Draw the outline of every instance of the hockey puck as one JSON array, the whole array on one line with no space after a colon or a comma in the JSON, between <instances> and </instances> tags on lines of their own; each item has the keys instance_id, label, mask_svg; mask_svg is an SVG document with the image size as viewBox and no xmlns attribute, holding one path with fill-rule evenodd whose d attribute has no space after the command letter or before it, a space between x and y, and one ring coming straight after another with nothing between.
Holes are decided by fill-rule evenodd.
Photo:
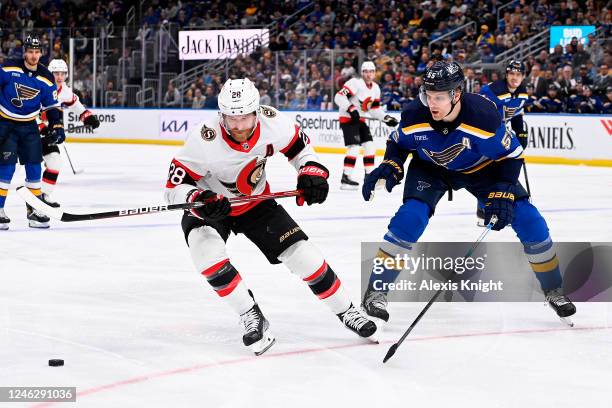
<instances>
[{"instance_id":1,"label":"hockey puck","mask_svg":"<svg viewBox=\"0 0 612 408\"><path fill-rule=\"evenodd\" d=\"M48 365L53 367L62 366L64 365L64 360L60 359L51 359L48 361Z\"/></svg>"}]
</instances>

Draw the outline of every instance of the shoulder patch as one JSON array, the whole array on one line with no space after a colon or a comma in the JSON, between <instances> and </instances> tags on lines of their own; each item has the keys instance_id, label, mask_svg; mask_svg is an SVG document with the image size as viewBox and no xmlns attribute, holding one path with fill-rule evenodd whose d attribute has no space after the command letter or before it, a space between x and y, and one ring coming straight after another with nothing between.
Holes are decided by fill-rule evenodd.
<instances>
[{"instance_id":1,"label":"shoulder patch","mask_svg":"<svg viewBox=\"0 0 612 408\"><path fill-rule=\"evenodd\" d=\"M215 130L204 125L203 125L201 129L200 134L201 136L204 141L210 141L214 140L216 136L216 132Z\"/></svg>"},{"instance_id":2,"label":"shoulder patch","mask_svg":"<svg viewBox=\"0 0 612 408\"><path fill-rule=\"evenodd\" d=\"M277 114L276 110L264 105L263 104L260 108L260 112L266 117L271 118L273 118L277 116Z\"/></svg>"}]
</instances>

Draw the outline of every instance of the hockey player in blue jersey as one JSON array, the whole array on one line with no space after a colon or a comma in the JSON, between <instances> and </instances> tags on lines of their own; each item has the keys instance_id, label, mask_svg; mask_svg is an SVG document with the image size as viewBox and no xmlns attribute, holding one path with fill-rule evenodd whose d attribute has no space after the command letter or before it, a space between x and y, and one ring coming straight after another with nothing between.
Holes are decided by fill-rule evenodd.
<instances>
[{"instance_id":1,"label":"hockey player in blue jersey","mask_svg":"<svg viewBox=\"0 0 612 408\"><path fill-rule=\"evenodd\" d=\"M524 109L531 101L523 82L525 75L525 66L520 60L511 60L506 67L506 77L483 86L480 93L482 95L493 101L502 117L504 123L509 123L518 138L521 145L525 148L528 142L528 130L524 120Z\"/></svg>"},{"instance_id":2,"label":"hockey player in blue jersey","mask_svg":"<svg viewBox=\"0 0 612 408\"><path fill-rule=\"evenodd\" d=\"M10 184L18 161L26 167L26 186L37 196L41 196L41 172L42 152L41 141L36 120L41 110L45 111L50 124L51 131L48 137L55 143L61 143L65 138L61 111L57 96L57 89L52 75L43 65L39 64L41 53L40 39L30 34L24 41L24 60L8 61L0 67L0 230L7 230L10 220L3 211ZM27 216L30 228L49 228L49 218L27 205Z\"/></svg>"},{"instance_id":3,"label":"hockey player in blue jersey","mask_svg":"<svg viewBox=\"0 0 612 408\"><path fill-rule=\"evenodd\" d=\"M436 62L426 71L418 100L413 101L402 113L399 127L389 138L383 162L367 178L362 189L364 200L371 200L377 182L383 179L389 192L404 179L404 164L410 152L412 157L407 170L402 204L391 220L378 256L393 258L419 240L435 210L437 203L449 189L466 189L484 203L485 223L489 223L494 215L498 218L492 230L500 230L511 224L524 247L524 251L549 304L561 318L575 314L575 307L562 291L562 280L554 247L544 218L528 199L528 194L518 181L521 165L523 148L512 130L506 127L494 104L479 94L463 93L464 77L461 67L456 63ZM385 268L382 274L372 274L361 305L370 316L388 321L386 292L378 291L373 288L374 279L393 282L401 271Z\"/></svg>"},{"instance_id":4,"label":"hockey player in blue jersey","mask_svg":"<svg viewBox=\"0 0 612 408\"><path fill-rule=\"evenodd\" d=\"M483 86L479 93L495 103L505 125L510 127L515 133L522 147L526 149L528 142L528 130L527 125L524 121L524 113L526 106L532 102L523 83L526 69L524 63L518 60L511 60L506 67L506 77ZM479 202L477 208L477 217L479 220L479 225L484 226L482 203Z\"/></svg>"}]
</instances>

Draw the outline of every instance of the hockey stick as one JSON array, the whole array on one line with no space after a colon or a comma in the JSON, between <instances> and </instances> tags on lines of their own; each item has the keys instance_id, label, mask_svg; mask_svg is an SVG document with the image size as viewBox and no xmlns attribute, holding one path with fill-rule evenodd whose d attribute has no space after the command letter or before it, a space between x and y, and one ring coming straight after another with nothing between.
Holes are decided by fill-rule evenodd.
<instances>
[{"instance_id":1,"label":"hockey stick","mask_svg":"<svg viewBox=\"0 0 612 408\"><path fill-rule=\"evenodd\" d=\"M149 214L163 212L179 210L189 210L203 206L206 203L200 202L167 205L162 205L134 208L124 209L106 212L81 214L74 214L65 212L59 208L55 208L48 205L35 196L29 189L24 186L19 186L16 190L19 196L31 206L35 209L53 218L64 222L68 222L92 220ZM278 198L299 196L302 192L301 189L281 192L230 198L230 203L242 203L266 200Z\"/></svg>"},{"instance_id":2,"label":"hockey stick","mask_svg":"<svg viewBox=\"0 0 612 408\"><path fill-rule=\"evenodd\" d=\"M529 196L531 197L531 193L530 188L527 171L526 164L524 160L522 165L525 179L526 184L526 188Z\"/></svg>"},{"instance_id":3,"label":"hockey stick","mask_svg":"<svg viewBox=\"0 0 612 408\"><path fill-rule=\"evenodd\" d=\"M90 128L92 127L89 125L78 125L80 126L76 126L65 128L65 131L70 132L79 131L83 129Z\"/></svg>"},{"instance_id":4,"label":"hockey stick","mask_svg":"<svg viewBox=\"0 0 612 408\"><path fill-rule=\"evenodd\" d=\"M446 291L448 289L442 288L435 293L414 321L397 342L390 347L383 360L384 364L394 355L398 348L403 342L427 311L432 305L442 292ZM497 221L497 217L493 215L490 222L469 250L464 257L464 259L470 257L492 228ZM456 277L456 272L453 272Z\"/></svg>"},{"instance_id":5,"label":"hockey stick","mask_svg":"<svg viewBox=\"0 0 612 408\"><path fill-rule=\"evenodd\" d=\"M67 149L65 143L62 143L63 148L70 165L71 168L74 175L80 174L84 172L84 169L81 169L75 170L75 167L74 167Z\"/></svg>"}]
</instances>

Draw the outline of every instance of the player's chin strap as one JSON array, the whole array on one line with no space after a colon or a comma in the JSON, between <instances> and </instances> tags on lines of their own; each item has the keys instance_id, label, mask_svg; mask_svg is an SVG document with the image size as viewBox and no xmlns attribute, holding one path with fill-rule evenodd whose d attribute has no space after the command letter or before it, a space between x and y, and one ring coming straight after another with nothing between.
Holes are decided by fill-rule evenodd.
<instances>
[{"instance_id":1,"label":"player's chin strap","mask_svg":"<svg viewBox=\"0 0 612 408\"><path fill-rule=\"evenodd\" d=\"M451 93L451 109L447 115L445 115L443 119L447 117L453 112L454 108L459 102L461 100L461 96L458 101L453 103L452 101L454 98L456 91L457 90L452 90Z\"/></svg>"}]
</instances>

